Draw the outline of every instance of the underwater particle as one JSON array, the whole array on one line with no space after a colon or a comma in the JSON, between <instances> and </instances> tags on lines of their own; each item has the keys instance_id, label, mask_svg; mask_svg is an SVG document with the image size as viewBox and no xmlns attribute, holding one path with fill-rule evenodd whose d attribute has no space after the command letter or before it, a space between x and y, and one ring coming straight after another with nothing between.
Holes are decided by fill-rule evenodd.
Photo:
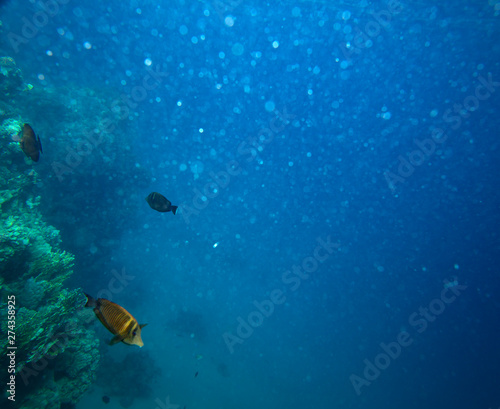
<instances>
[{"instance_id":1,"label":"underwater particle","mask_svg":"<svg viewBox=\"0 0 500 409\"><path fill-rule=\"evenodd\" d=\"M220 242L217 242L213 244L213 247L214 249L218 247L219 243Z\"/></svg>"},{"instance_id":2,"label":"underwater particle","mask_svg":"<svg viewBox=\"0 0 500 409\"><path fill-rule=\"evenodd\" d=\"M222 50L218 55L220 59L224 59L225 58L225 54Z\"/></svg>"},{"instance_id":3,"label":"underwater particle","mask_svg":"<svg viewBox=\"0 0 500 409\"><path fill-rule=\"evenodd\" d=\"M279 46L279 41L274 40L272 44L273 48L277 49Z\"/></svg>"},{"instance_id":4,"label":"underwater particle","mask_svg":"<svg viewBox=\"0 0 500 409\"><path fill-rule=\"evenodd\" d=\"M230 15L229 15L225 17L224 22L228 27L233 27L235 22L235 20L234 16Z\"/></svg>"},{"instance_id":5,"label":"underwater particle","mask_svg":"<svg viewBox=\"0 0 500 409\"><path fill-rule=\"evenodd\" d=\"M185 164L180 164L179 169L181 171L186 171L187 169L187 165Z\"/></svg>"},{"instance_id":6,"label":"underwater particle","mask_svg":"<svg viewBox=\"0 0 500 409\"><path fill-rule=\"evenodd\" d=\"M87 41L88 42L84 42L84 48L88 50L92 48L92 47L91 43Z\"/></svg>"},{"instance_id":7,"label":"underwater particle","mask_svg":"<svg viewBox=\"0 0 500 409\"><path fill-rule=\"evenodd\" d=\"M197 44L199 40L198 39L196 36L194 36L191 38L191 42L194 44Z\"/></svg>"},{"instance_id":8,"label":"underwater particle","mask_svg":"<svg viewBox=\"0 0 500 409\"><path fill-rule=\"evenodd\" d=\"M198 132L199 130L199 133L203 133L204 131L204 129L203 128L199 128Z\"/></svg>"},{"instance_id":9,"label":"underwater particle","mask_svg":"<svg viewBox=\"0 0 500 409\"><path fill-rule=\"evenodd\" d=\"M196 378L197 377L199 372L197 371L194 376Z\"/></svg>"},{"instance_id":10,"label":"underwater particle","mask_svg":"<svg viewBox=\"0 0 500 409\"><path fill-rule=\"evenodd\" d=\"M53 52L51 50L47 50L46 53L47 56L53 56Z\"/></svg>"},{"instance_id":11,"label":"underwater particle","mask_svg":"<svg viewBox=\"0 0 500 409\"><path fill-rule=\"evenodd\" d=\"M232 47L231 52L236 56L241 56L244 52L244 46L240 43L235 43Z\"/></svg>"},{"instance_id":12,"label":"underwater particle","mask_svg":"<svg viewBox=\"0 0 500 409\"><path fill-rule=\"evenodd\" d=\"M159 212L167 212L171 211L175 215L177 211L178 207L171 204L171 202L164 196L156 192L152 192L145 199L151 208Z\"/></svg>"},{"instance_id":13,"label":"underwater particle","mask_svg":"<svg viewBox=\"0 0 500 409\"><path fill-rule=\"evenodd\" d=\"M42 81L45 80L45 76L44 75L40 73L40 74L37 75L37 78Z\"/></svg>"},{"instance_id":14,"label":"underwater particle","mask_svg":"<svg viewBox=\"0 0 500 409\"><path fill-rule=\"evenodd\" d=\"M345 20L349 20L349 19L351 16L351 12L347 10L342 13L342 19Z\"/></svg>"},{"instance_id":15,"label":"underwater particle","mask_svg":"<svg viewBox=\"0 0 500 409\"><path fill-rule=\"evenodd\" d=\"M188 33L188 29L185 25L181 25L179 29L179 33L182 35L186 35Z\"/></svg>"},{"instance_id":16,"label":"underwater particle","mask_svg":"<svg viewBox=\"0 0 500 409\"><path fill-rule=\"evenodd\" d=\"M177 100L177 105L178 107L182 106L182 102L180 99L178 102Z\"/></svg>"},{"instance_id":17,"label":"underwater particle","mask_svg":"<svg viewBox=\"0 0 500 409\"><path fill-rule=\"evenodd\" d=\"M110 402L110 398L108 396L104 396L103 395L102 400L105 404L108 404Z\"/></svg>"},{"instance_id":18,"label":"underwater particle","mask_svg":"<svg viewBox=\"0 0 500 409\"><path fill-rule=\"evenodd\" d=\"M267 101L265 104L265 108L267 112L273 112L275 108L275 103L272 101Z\"/></svg>"},{"instance_id":19,"label":"underwater particle","mask_svg":"<svg viewBox=\"0 0 500 409\"><path fill-rule=\"evenodd\" d=\"M454 264L454 269L458 270L460 268L458 264Z\"/></svg>"},{"instance_id":20,"label":"underwater particle","mask_svg":"<svg viewBox=\"0 0 500 409\"><path fill-rule=\"evenodd\" d=\"M298 7L294 7L292 10L292 16L295 17L300 17L301 15L301 9Z\"/></svg>"},{"instance_id":21,"label":"underwater particle","mask_svg":"<svg viewBox=\"0 0 500 409\"><path fill-rule=\"evenodd\" d=\"M144 64L147 66L151 66L152 64L152 60L150 58L146 58L144 61Z\"/></svg>"},{"instance_id":22,"label":"underwater particle","mask_svg":"<svg viewBox=\"0 0 500 409\"><path fill-rule=\"evenodd\" d=\"M141 337L141 330L146 324L139 325L136 319L126 310L121 306L106 299L101 298L95 299L86 293L87 301L84 307L92 308L97 317L106 328L115 335L110 342L110 346L120 342L130 345L135 345L142 347L144 344Z\"/></svg>"},{"instance_id":23,"label":"underwater particle","mask_svg":"<svg viewBox=\"0 0 500 409\"><path fill-rule=\"evenodd\" d=\"M437 116L438 115L438 111L437 109L433 109L430 113L430 116L433 118Z\"/></svg>"}]
</instances>

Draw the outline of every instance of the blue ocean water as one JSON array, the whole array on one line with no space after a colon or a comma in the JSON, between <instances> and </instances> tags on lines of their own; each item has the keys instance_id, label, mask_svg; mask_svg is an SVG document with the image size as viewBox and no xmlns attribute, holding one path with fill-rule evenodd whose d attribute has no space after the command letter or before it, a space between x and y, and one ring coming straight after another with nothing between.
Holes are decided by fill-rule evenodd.
<instances>
[{"instance_id":1,"label":"blue ocean water","mask_svg":"<svg viewBox=\"0 0 500 409\"><path fill-rule=\"evenodd\" d=\"M449 3L352 0L348 1L132 1L48 0L1 3L2 55L12 56L37 95L23 114L41 134L45 154L34 167L40 175L39 189L46 220L62 232L63 247L76 255L75 271L67 285L123 305L143 324L144 348L106 344L111 335L96 321L94 329L101 340L101 371L109 376L119 366L126 374L117 386L101 375L76 407L225 409L284 408L499 408L499 212L500 2L488 0ZM155 190L180 207L178 214L154 212L144 198Z\"/></svg>"}]
</instances>

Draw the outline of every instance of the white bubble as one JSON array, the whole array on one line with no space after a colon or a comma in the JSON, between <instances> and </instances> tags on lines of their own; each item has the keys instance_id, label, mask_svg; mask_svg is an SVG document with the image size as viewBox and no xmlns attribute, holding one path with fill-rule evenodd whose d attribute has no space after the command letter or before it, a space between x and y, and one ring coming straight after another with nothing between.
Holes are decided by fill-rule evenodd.
<instances>
[{"instance_id":1,"label":"white bubble","mask_svg":"<svg viewBox=\"0 0 500 409\"><path fill-rule=\"evenodd\" d=\"M177 100L177 105L178 107L182 106L182 102L180 99L178 102Z\"/></svg>"},{"instance_id":2,"label":"white bubble","mask_svg":"<svg viewBox=\"0 0 500 409\"><path fill-rule=\"evenodd\" d=\"M268 101L265 103L265 107L266 111L271 112L273 112L275 108L275 103L272 101Z\"/></svg>"},{"instance_id":3,"label":"white bubble","mask_svg":"<svg viewBox=\"0 0 500 409\"><path fill-rule=\"evenodd\" d=\"M231 27L233 26L235 22L235 18L233 16L229 15L230 16L226 16L224 20L225 24L229 27Z\"/></svg>"},{"instance_id":4,"label":"white bubble","mask_svg":"<svg viewBox=\"0 0 500 409\"><path fill-rule=\"evenodd\" d=\"M47 50L46 53L47 56L53 56L53 52L51 50Z\"/></svg>"},{"instance_id":5,"label":"white bubble","mask_svg":"<svg viewBox=\"0 0 500 409\"><path fill-rule=\"evenodd\" d=\"M194 36L191 38L191 42L194 44L197 44L199 40L198 39L196 36Z\"/></svg>"},{"instance_id":6,"label":"white bubble","mask_svg":"<svg viewBox=\"0 0 500 409\"><path fill-rule=\"evenodd\" d=\"M213 248L216 248L219 244L219 242L217 242L213 244Z\"/></svg>"},{"instance_id":7,"label":"white bubble","mask_svg":"<svg viewBox=\"0 0 500 409\"><path fill-rule=\"evenodd\" d=\"M144 64L147 66L151 66L152 64L152 60L148 58L147 57L144 61Z\"/></svg>"},{"instance_id":8,"label":"white bubble","mask_svg":"<svg viewBox=\"0 0 500 409\"><path fill-rule=\"evenodd\" d=\"M244 46L240 43L235 43L232 47L232 53L237 56L239 56L243 54L244 52Z\"/></svg>"},{"instance_id":9,"label":"white bubble","mask_svg":"<svg viewBox=\"0 0 500 409\"><path fill-rule=\"evenodd\" d=\"M90 42L86 42L85 41L84 46L86 49L91 49L92 47L91 43Z\"/></svg>"},{"instance_id":10,"label":"white bubble","mask_svg":"<svg viewBox=\"0 0 500 409\"><path fill-rule=\"evenodd\" d=\"M273 41L272 45L275 49L279 47L279 41Z\"/></svg>"}]
</instances>

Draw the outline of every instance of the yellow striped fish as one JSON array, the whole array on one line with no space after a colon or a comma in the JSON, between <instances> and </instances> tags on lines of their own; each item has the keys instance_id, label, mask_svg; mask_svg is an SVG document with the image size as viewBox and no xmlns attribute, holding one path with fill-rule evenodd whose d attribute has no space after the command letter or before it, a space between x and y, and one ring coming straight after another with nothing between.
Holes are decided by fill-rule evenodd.
<instances>
[{"instance_id":1,"label":"yellow striped fish","mask_svg":"<svg viewBox=\"0 0 500 409\"><path fill-rule=\"evenodd\" d=\"M148 324L139 325L138 322L129 312L119 305L103 298L95 299L86 293L87 301L85 307L93 308L94 312L103 325L112 333L115 335L110 342L110 346L120 342L130 345L137 345L141 348L144 344L141 338L141 329Z\"/></svg>"}]
</instances>

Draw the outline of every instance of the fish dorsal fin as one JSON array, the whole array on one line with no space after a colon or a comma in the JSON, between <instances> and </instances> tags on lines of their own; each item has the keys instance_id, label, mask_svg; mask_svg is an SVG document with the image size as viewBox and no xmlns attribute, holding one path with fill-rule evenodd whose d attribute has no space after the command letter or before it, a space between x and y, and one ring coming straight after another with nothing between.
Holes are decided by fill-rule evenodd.
<instances>
[{"instance_id":1,"label":"fish dorsal fin","mask_svg":"<svg viewBox=\"0 0 500 409\"><path fill-rule=\"evenodd\" d=\"M122 341L126 337L124 336L119 334L115 336L114 336L110 342L109 345L113 345Z\"/></svg>"},{"instance_id":2,"label":"fish dorsal fin","mask_svg":"<svg viewBox=\"0 0 500 409\"><path fill-rule=\"evenodd\" d=\"M140 329L144 328L146 325L149 325L147 324L140 324Z\"/></svg>"}]
</instances>

